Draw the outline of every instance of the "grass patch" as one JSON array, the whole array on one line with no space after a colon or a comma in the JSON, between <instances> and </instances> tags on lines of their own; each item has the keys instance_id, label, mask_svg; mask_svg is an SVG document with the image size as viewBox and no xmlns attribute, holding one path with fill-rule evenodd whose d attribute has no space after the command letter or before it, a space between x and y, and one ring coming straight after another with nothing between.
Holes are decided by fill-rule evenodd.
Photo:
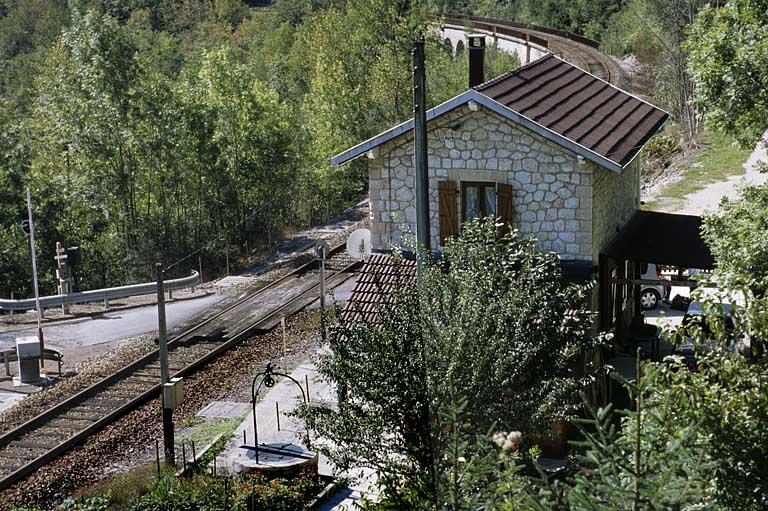
<instances>
[{"instance_id":1,"label":"grass patch","mask_svg":"<svg viewBox=\"0 0 768 511\"><path fill-rule=\"evenodd\" d=\"M680 180L665 186L655 201L646 204L644 209L654 209L667 201L682 201L687 196L705 187L710 184L726 180L730 176L742 175L745 171L743 165L751 153L750 149L741 149L736 146L732 137L716 132L705 131L702 136L702 148L692 164L685 172Z\"/></svg>"},{"instance_id":2,"label":"grass patch","mask_svg":"<svg viewBox=\"0 0 768 511\"><path fill-rule=\"evenodd\" d=\"M194 442L199 450L206 445L214 440L217 436L222 435L222 438L229 440L239 425L243 421L243 417L236 417L227 419L210 419L194 426L187 430L180 432L177 440L189 443Z\"/></svg>"}]
</instances>

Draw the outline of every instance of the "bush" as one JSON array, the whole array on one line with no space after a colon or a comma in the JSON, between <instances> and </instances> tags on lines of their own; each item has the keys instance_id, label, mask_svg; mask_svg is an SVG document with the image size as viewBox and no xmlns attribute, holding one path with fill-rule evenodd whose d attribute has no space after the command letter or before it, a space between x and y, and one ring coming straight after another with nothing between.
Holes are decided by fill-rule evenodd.
<instances>
[{"instance_id":1,"label":"bush","mask_svg":"<svg viewBox=\"0 0 768 511\"><path fill-rule=\"evenodd\" d=\"M238 498L238 503L250 511L299 511L318 491L318 484L317 477L305 474L295 479L285 479L281 478L269 479L259 475L245 477Z\"/></svg>"}]
</instances>

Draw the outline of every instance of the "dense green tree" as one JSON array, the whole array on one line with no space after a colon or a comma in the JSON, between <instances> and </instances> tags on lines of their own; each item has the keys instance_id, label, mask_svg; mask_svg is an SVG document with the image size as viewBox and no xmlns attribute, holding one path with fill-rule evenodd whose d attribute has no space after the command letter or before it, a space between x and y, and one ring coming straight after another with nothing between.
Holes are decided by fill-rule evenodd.
<instances>
[{"instance_id":1,"label":"dense green tree","mask_svg":"<svg viewBox=\"0 0 768 511\"><path fill-rule=\"evenodd\" d=\"M398 488L415 488L431 493L428 474L453 470L442 461L450 449L455 449L455 421L442 421L453 416L482 435L493 428L518 429L532 435L547 433L552 423L573 417L579 408L579 391L584 390L599 367L583 366L586 353L600 343L592 334L591 314L587 311L582 288L562 283L557 255L541 253L533 240L523 240L514 232L498 240L493 222L465 225L459 239L449 242L443 260L425 263L423 280L416 287L407 277L395 288L393 297L380 312L381 324L340 324L331 336L332 351L320 358L320 373L345 391L346 399L338 410L310 406L303 411L311 428L329 441L324 450L341 466L358 465L375 467L388 482L392 498L404 505L414 496L398 492ZM441 483L437 500L449 499L450 492ZM467 454L484 450L473 440L467 448Z\"/></svg>"},{"instance_id":2,"label":"dense green tree","mask_svg":"<svg viewBox=\"0 0 768 511\"><path fill-rule=\"evenodd\" d=\"M687 48L691 56L690 67L697 86L696 100L704 108L707 121L714 127L734 135L743 146L751 148L768 126L768 1L734 0L718 6L714 5L703 10L691 28Z\"/></svg>"},{"instance_id":3,"label":"dense green tree","mask_svg":"<svg viewBox=\"0 0 768 511\"><path fill-rule=\"evenodd\" d=\"M703 228L703 235L717 262L718 284L727 288L736 289L746 288L759 297L765 296L768 291L768 188L761 186L746 188L740 197L734 200L723 199L718 213L706 216Z\"/></svg>"}]
</instances>

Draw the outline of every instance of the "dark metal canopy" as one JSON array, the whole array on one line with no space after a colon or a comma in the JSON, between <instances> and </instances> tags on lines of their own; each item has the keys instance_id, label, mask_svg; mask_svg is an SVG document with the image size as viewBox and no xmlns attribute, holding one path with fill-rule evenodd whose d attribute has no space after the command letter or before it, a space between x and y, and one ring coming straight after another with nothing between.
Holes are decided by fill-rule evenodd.
<instances>
[{"instance_id":1,"label":"dark metal canopy","mask_svg":"<svg viewBox=\"0 0 768 511\"><path fill-rule=\"evenodd\" d=\"M672 214L649 211L637 211L606 248L602 251L602 255L615 259L703 269L714 269L715 262L711 252L701 236L702 218L697 216Z\"/></svg>"}]
</instances>

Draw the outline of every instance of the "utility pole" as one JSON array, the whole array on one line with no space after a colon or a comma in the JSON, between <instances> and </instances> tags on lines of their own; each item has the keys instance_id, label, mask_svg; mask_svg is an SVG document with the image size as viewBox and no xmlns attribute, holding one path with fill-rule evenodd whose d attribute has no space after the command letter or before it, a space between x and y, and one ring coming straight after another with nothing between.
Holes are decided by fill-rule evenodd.
<instances>
[{"instance_id":1,"label":"utility pole","mask_svg":"<svg viewBox=\"0 0 768 511\"><path fill-rule=\"evenodd\" d=\"M167 402L166 395L166 385L169 381L169 371L167 341L167 332L165 308L164 285L164 271L160 262L156 264L157 278L157 296L158 316L159 338L159 355L162 396L161 402L162 406L164 449L165 463L171 466L175 466L175 453L174 436L173 413L173 403Z\"/></svg>"},{"instance_id":2,"label":"utility pole","mask_svg":"<svg viewBox=\"0 0 768 511\"><path fill-rule=\"evenodd\" d=\"M319 276L320 302L321 330L322 340L324 344L327 337L325 312L326 308L325 297L325 262L327 246L324 241L320 241L316 246L316 254L319 260Z\"/></svg>"},{"instance_id":3,"label":"utility pole","mask_svg":"<svg viewBox=\"0 0 768 511\"><path fill-rule=\"evenodd\" d=\"M413 96L415 160L415 172L417 223L416 232L419 249L424 250L428 255L431 251L429 220L429 186L428 163L428 150L426 116L426 78L424 44L424 39L421 37L414 42L413 54Z\"/></svg>"},{"instance_id":4,"label":"utility pole","mask_svg":"<svg viewBox=\"0 0 768 511\"><path fill-rule=\"evenodd\" d=\"M40 347L40 361L41 367L44 367L44 360L43 356L44 346L44 336L41 322L42 314L39 297L37 269L36 262L35 240L34 233L34 225L31 202L31 194L28 187L26 193L29 229L30 247L33 275L33 283L37 317L38 338Z\"/></svg>"},{"instance_id":5,"label":"utility pole","mask_svg":"<svg viewBox=\"0 0 768 511\"><path fill-rule=\"evenodd\" d=\"M429 188L428 165L428 148L426 118L426 78L424 40L423 36L414 41L413 56L413 95L415 160L416 178L417 240L418 248L425 251L425 257L431 252L429 221ZM430 467L435 504L438 503L438 487L436 467L437 465L429 396L429 387L424 338L423 332L420 336L420 347L422 367L422 381L424 396L423 412L425 421L425 434L432 463ZM417 277L419 284L422 279L424 263L424 258L417 254Z\"/></svg>"}]
</instances>

